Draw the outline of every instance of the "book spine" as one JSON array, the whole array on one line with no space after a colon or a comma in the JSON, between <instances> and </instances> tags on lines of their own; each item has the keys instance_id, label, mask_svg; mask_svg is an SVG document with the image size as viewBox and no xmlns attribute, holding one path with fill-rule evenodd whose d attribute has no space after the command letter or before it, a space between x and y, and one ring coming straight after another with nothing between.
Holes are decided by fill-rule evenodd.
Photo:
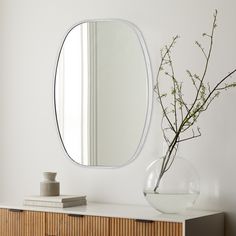
<instances>
[{"instance_id":1,"label":"book spine","mask_svg":"<svg viewBox=\"0 0 236 236\"><path fill-rule=\"evenodd\" d=\"M37 201L25 200L24 203L24 205L31 206L49 207L60 208L70 207L77 206L86 205L86 200L84 201L75 201L62 203L58 202L53 202Z\"/></svg>"},{"instance_id":2,"label":"book spine","mask_svg":"<svg viewBox=\"0 0 236 236\"><path fill-rule=\"evenodd\" d=\"M23 200L30 201L37 201L44 202L42 201L47 202L55 202L62 203L76 201L82 201L86 200L86 196L74 197L68 197L64 198L60 197L56 198L58 197L47 197L43 196L39 197L40 196L35 197L31 196L33 197L27 197Z\"/></svg>"}]
</instances>

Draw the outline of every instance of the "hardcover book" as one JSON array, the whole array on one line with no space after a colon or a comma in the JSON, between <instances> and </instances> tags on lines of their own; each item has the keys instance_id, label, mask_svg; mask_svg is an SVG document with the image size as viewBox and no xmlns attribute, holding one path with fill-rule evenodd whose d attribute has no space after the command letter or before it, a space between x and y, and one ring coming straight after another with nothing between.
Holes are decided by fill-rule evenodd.
<instances>
[{"instance_id":1,"label":"hardcover book","mask_svg":"<svg viewBox=\"0 0 236 236\"><path fill-rule=\"evenodd\" d=\"M67 195L61 195L59 196L31 196L25 197L24 201L24 205L31 206L53 207L57 208L61 208L77 206L85 205L87 204L86 197L86 196Z\"/></svg>"}]
</instances>

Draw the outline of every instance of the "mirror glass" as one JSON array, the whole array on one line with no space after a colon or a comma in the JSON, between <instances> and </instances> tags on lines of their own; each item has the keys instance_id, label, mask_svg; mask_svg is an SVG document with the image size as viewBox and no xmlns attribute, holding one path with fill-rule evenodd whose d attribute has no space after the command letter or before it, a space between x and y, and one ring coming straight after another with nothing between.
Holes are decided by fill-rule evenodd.
<instances>
[{"instance_id":1,"label":"mirror glass","mask_svg":"<svg viewBox=\"0 0 236 236\"><path fill-rule=\"evenodd\" d=\"M87 166L98 166L111 167L122 166L128 163L136 157L142 148L149 125L152 100L152 83L150 65L147 50L141 34L139 30L129 22L118 20L95 20L81 23L72 28L66 36L61 47L57 63L54 92L56 119L60 137L64 148L68 156L74 161L79 164Z\"/></svg>"}]
</instances>

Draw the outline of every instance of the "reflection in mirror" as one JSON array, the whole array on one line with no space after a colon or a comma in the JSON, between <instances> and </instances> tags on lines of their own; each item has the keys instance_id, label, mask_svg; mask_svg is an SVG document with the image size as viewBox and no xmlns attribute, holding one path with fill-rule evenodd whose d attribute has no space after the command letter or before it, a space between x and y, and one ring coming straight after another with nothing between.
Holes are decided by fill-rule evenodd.
<instances>
[{"instance_id":1,"label":"reflection in mirror","mask_svg":"<svg viewBox=\"0 0 236 236\"><path fill-rule=\"evenodd\" d=\"M131 24L124 21L112 20L89 21L82 23L72 28L66 37L61 48L57 64L55 84L55 104L57 123L61 139L64 147L69 157L74 161L80 164L88 166L121 166L133 160L138 154L142 147L146 135L150 120L152 93L151 89L152 85L148 54L142 37L139 31Z\"/></svg>"}]
</instances>

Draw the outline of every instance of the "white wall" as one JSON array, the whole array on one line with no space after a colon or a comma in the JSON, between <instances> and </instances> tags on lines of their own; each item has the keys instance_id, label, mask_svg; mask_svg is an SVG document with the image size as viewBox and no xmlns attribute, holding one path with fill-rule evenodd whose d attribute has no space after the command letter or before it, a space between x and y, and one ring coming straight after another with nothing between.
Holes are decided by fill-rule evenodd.
<instances>
[{"instance_id":1,"label":"white wall","mask_svg":"<svg viewBox=\"0 0 236 236\"><path fill-rule=\"evenodd\" d=\"M151 160L161 154L162 140L160 129L159 105L155 104L151 128L146 144L139 158L131 164L123 168L111 170L89 169L78 167L66 158L57 134L53 109L53 79L57 54L65 32L72 25L86 18L121 18L129 20L139 26L145 36L151 56L154 72L159 61L159 48L175 34L181 34L182 38L178 44L178 68L199 68L201 55L197 50L193 49L192 43L203 32L210 29L209 23L212 19L212 12L216 7L219 11L217 37L209 74L211 78L216 80L236 66L236 56L235 43L236 39L235 14L236 2L232 0L182 0L176 1L142 0L137 1L131 0L102 0L98 1L90 0L56 0L47 1L21 0L0 0L0 58L1 62L0 73L0 103L1 107L0 144L0 201L21 201L24 195L37 194L42 171L50 170L58 172L58 178L61 182L62 192L67 193L86 193L89 200L138 204L146 204L142 194L142 181L145 168ZM182 155L189 158L195 165L198 170L202 180L201 196L196 206L207 209L219 209L227 212L226 223L227 235L236 235L236 196L235 179L236 149L235 151L236 111L234 103L236 96L235 90L223 96L204 114L199 122L202 128L203 135L200 139L188 143L182 146L181 151Z\"/></svg>"}]
</instances>

